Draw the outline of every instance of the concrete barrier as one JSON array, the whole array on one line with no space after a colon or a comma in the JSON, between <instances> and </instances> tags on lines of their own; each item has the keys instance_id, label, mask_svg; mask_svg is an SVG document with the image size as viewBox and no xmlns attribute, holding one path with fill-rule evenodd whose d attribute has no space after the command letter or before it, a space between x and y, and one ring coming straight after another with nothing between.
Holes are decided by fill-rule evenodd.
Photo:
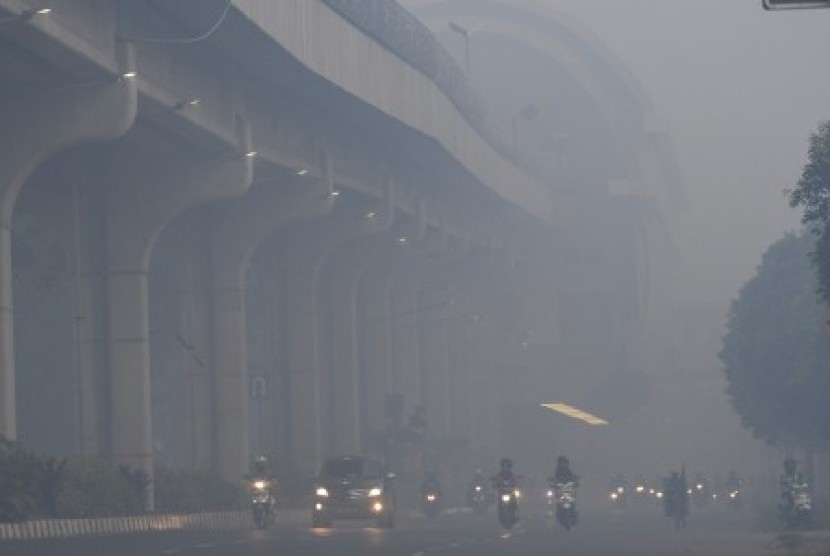
<instances>
[{"instance_id":1,"label":"concrete barrier","mask_svg":"<svg viewBox=\"0 0 830 556\"><path fill-rule=\"evenodd\" d=\"M58 519L36 520L19 523L0 523L0 541L45 539L97 535L104 535L194 530L242 530L253 527L249 511L192 514L72 519ZM276 521L281 524L302 526L310 522L310 511L279 510Z\"/></svg>"}]
</instances>

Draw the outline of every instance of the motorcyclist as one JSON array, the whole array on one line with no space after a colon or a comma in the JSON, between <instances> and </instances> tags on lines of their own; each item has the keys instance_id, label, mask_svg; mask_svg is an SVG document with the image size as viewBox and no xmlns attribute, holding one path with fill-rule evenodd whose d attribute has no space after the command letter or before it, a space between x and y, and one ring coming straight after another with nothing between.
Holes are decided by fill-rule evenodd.
<instances>
[{"instance_id":1,"label":"motorcyclist","mask_svg":"<svg viewBox=\"0 0 830 556\"><path fill-rule=\"evenodd\" d=\"M480 495L486 502L490 497L490 492L487 481L481 469L476 469L473 477L468 485L466 498L467 498L468 505L472 505L476 494Z\"/></svg>"},{"instance_id":2,"label":"motorcyclist","mask_svg":"<svg viewBox=\"0 0 830 556\"><path fill-rule=\"evenodd\" d=\"M679 524L683 522L688 512L688 500L689 496L685 473L680 473L674 470L668 478L664 479L664 511L666 516L675 518Z\"/></svg>"},{"instance_id":3,"label":"motorcyclist","mask_svg":"<svg viewBox=\"0 0 830 556\"><path fill-rule=\"evenodd\" d=\"M500 470L491 480L496 486L503 485L513 488L517 486L518 478L513 472L513 461L509 458L505 457L500 460Z\"/></svg>"},{"instance_id":4,"label":"motorcyclist","mask_svg":"<svg viewBox=\"0 0 830 556\"><path fill-rule=\"evenodd\" d=\"M554 475L552 479L554 484L564 484L572 482L578 485L579 477L571 470L568 458L564 456L559 456L557 459Z\"/></svg>"},{"instance_id":5,"label":"motorcyclist","mask_svg":"<svg viewBox=\"0 0 830 556\"><path fill-rule=\"evenodd\" d=\"M421 491L424 495L432 493L440 496L442 492L442 488L436 473L433 471L427 471L421 484Z\"/></svg>"},{"instance_id":6,"label":"motorcyclist","mask_svg":"<svg viewBox=\"0 0 830 556\"><path fill-rule=\"evenodd\" d=\"M252 460L251 469L251 474L244 476L249 482L249 488L251 495L252 509L257 526L265 528L274 515L276 503L275 490L275 478L270 471L268 458L264 455L259 455ZM266 513L261 513L264 508ZM260 521L257 516L262 517Z\"/></svg>"}]
</instances>

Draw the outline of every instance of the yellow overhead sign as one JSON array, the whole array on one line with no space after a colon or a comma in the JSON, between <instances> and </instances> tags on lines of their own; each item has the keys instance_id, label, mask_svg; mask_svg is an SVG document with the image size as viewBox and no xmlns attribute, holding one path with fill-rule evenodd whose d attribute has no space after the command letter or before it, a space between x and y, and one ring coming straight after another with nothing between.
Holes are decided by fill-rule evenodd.
<instances>
[{"instance_id":1,"label":"yellow overhead sign","mask_svg":"<svg viewBox=\"0 0 830 556\"><path fill-rule=\"evenodd\" d=\"M564 403L548 403L544 404L541 404L541 406L565 415L574 419L579 420L594 426L605 426L609 425L609 422L592 414Z\"/></svg>"}]
</instances>

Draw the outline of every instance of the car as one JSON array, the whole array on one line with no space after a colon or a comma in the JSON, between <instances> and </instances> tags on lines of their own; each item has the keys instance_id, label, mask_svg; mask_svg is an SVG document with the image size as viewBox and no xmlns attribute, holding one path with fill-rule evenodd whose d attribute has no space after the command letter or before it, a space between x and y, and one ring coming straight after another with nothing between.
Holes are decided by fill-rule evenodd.
<instances>
[{"instance_id":1,"label":"car","mask_svg":"<svg viewBox=\"0 0 830 556\"><path fill-rule=\"evenodd\" d=\"M393 486L394 474L388 472L380 460L369 456L359 455L345 455L326 459L322 465L320 473L315 479L314 504L312 515L312 527L331 527L335 519L374 519L380 528L393 528L396 508L396 498Z\"/></svg>"}]
</instances>

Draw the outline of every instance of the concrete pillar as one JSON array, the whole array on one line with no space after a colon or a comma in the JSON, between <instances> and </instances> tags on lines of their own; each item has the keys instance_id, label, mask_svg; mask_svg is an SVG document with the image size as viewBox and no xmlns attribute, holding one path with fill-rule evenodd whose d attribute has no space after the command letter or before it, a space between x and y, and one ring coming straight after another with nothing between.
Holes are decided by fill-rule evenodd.
<instances>
[{"instance_id":1,"label":"concrete pillar","mask_svg":"<svg viewBox=\"0 0 830 556\"><path fill-rule=\"evenodd\" d=\"M0 108L0 208L0 437L16 439L15 378L13 344L11 226L15 202L21 189L34 170L45 160L57 152L83 142L113 139L125 133L131 126L135 118L137 97L134 80L120 80L114 77L109 82L93 87L15 100L6 100ZM132 68L131 50L125 45L121 45L119 55L122 72Z\"/></svg>"},{"instance_id":2,"label":"concrete pillar","mask_svg":"<svg viewBox=\"0 0 830 556\"><path fill-rule=\"evenodd\" d=\"M358 305L359 335L358 363L363 375L364 389L363 427L366 431L376 433L389 424L385 419L387 395L402 395L401 387L393 371L393 330L397 322L392 313L392 286L399 269L409 252L411 246L398 240L403 237L417 237L417 232L398 218L398 224L388 234L389 239L384 248L364 267L358 286ZM411 411L412 407L404 407L404 411Z\"/></svg>"},{"instance_id":3,"label":"concrete pillar","mask_svg":"<svg viewBox=\"0 0 830 556\"><path fill-rule=\"evenodd\" d=\"M321 269L328 257L354 238L374 231L378 224L377 219L366 217L367 210L344 209L335 213L332 218L307 231L309 237L288 245L286 258L287 270L285 286L286 315L288 319L286 339L286 368L289 374L290 426L290 451L296 463L304 469L317 470L324 453L324 419L321 348L323 336L319 290Z\"/></svg>"},{"instance_id":4,"label":"concrete pillar","mask_svg":"<svg viewBox=\"0 0 830 556\"><path fill-rule=\"evenodd\" d=\"M249 388L245 304L245 279L251 256L263 240L277 228L302 220L322 216L332 208L331 181L325 178L321 180L296 180L279 186L271 183L256 185L248 195L223 208L219 214L213 235L212 266L214 310L213 315L213 355L214 367L216 465L218 471L229 480L238 480L248 469L250 455L248 417ZM272 432L273 425L266 429Z\"/></svg>"},{"instance_id":5,"label":"concrete pillar","mask_svg":"<svg viewBox=\"0 0 830 556\"><path fill-rule=\"evenodd\" d=\"M140 162L133 168L127 160L112 171L113 187L108 191L107 226L109 353L111 372L112 456L113 462L141 469L152 478L153 464L149 341L148 322L148 275L150 258L155 240L172 219L187 209L213 201L242 195L248 190L252 177L252 158L245 155L250 151L250 129L240 121L239 128L239 143L235 151L209 158L194 157ZM152 495L147 506L152 508Z\"/></svg>"},{"instance_id":6,"label":"concrete pillar","mask_svg":"<svg viewBox=\"0 0 830 556\"><path fill-rule=\"evenodd\" d=\"M445 301L429 299L437 294L437 290L425 294L422 287L424 279L435 269L434 265L438 257L446 247L446 236L441 232L424 233L423 229L420 238L404 248L408 250L402 256L399 264L391 276L392 375L394 383L403 395L409 413L420 406L427 410L427 419L432 422L427 405L433 405L437 402L428 398L425 370L435 363L434 358L443 359L442 369L446 368L446 350L436 354L431 346L435 336L431 327L425 323L434 318L437 328L443 330L445 322L435 317L444 311ZM435 408L439 422L445 423L446 408L444 403L443 408ZM435 430L437 421L426 424L430 430ZM422 335L427 335L428 339L422 339ZM424 356L429 360L422 363Z\"/></svg>"},{"instance_id":7,"label":"concrete pillar","mask_svg":"<svg viewBox=\"0 0 830 556\"><path fill-rule=\"evenodd\" d=\"M168 259L177 290L175 311L177 327L174 331L177 348L170 372L178 374L174 383L181 384L173 401L176 417L182 421L171 428L170 440L179 445L174 447L177 456L175 461L192 469L204 470L211 469L213 462L213 394L211 345L210 260L209 241L210 219L202 212L195 212L178 221L173 229L168 230L166 241L170 252ZM153 360L154 381L158 371L158 361ZM159 393L159 385L154 383L154 391ZM157 304L165 301L150 299Z\"/></svg>"},{"instance_id":8,"label":"concrete pillar","mask_svg":"<svg viewBox=\"0 0 830 556\"><path fill-rule=\"evenodd\" d=\"M393 219L393 206L390 194L385 208L382 212L376 211L374 218L378 220L370 237L360 239L359 244L346 246L332 257L325 269L328 277L330 332L328 349L329 369L331 376L330 385L334 392L331 398L332 436L334 443L332 447L334 453L356 453L362 450L364 429L361 391L371 387L375 392L379 386L362 379L362 373L358 361L359 356L358 335L358 284L370 261L379 255L389 243L395 240L387 234Z\"/></svg>"}]
</instances>

